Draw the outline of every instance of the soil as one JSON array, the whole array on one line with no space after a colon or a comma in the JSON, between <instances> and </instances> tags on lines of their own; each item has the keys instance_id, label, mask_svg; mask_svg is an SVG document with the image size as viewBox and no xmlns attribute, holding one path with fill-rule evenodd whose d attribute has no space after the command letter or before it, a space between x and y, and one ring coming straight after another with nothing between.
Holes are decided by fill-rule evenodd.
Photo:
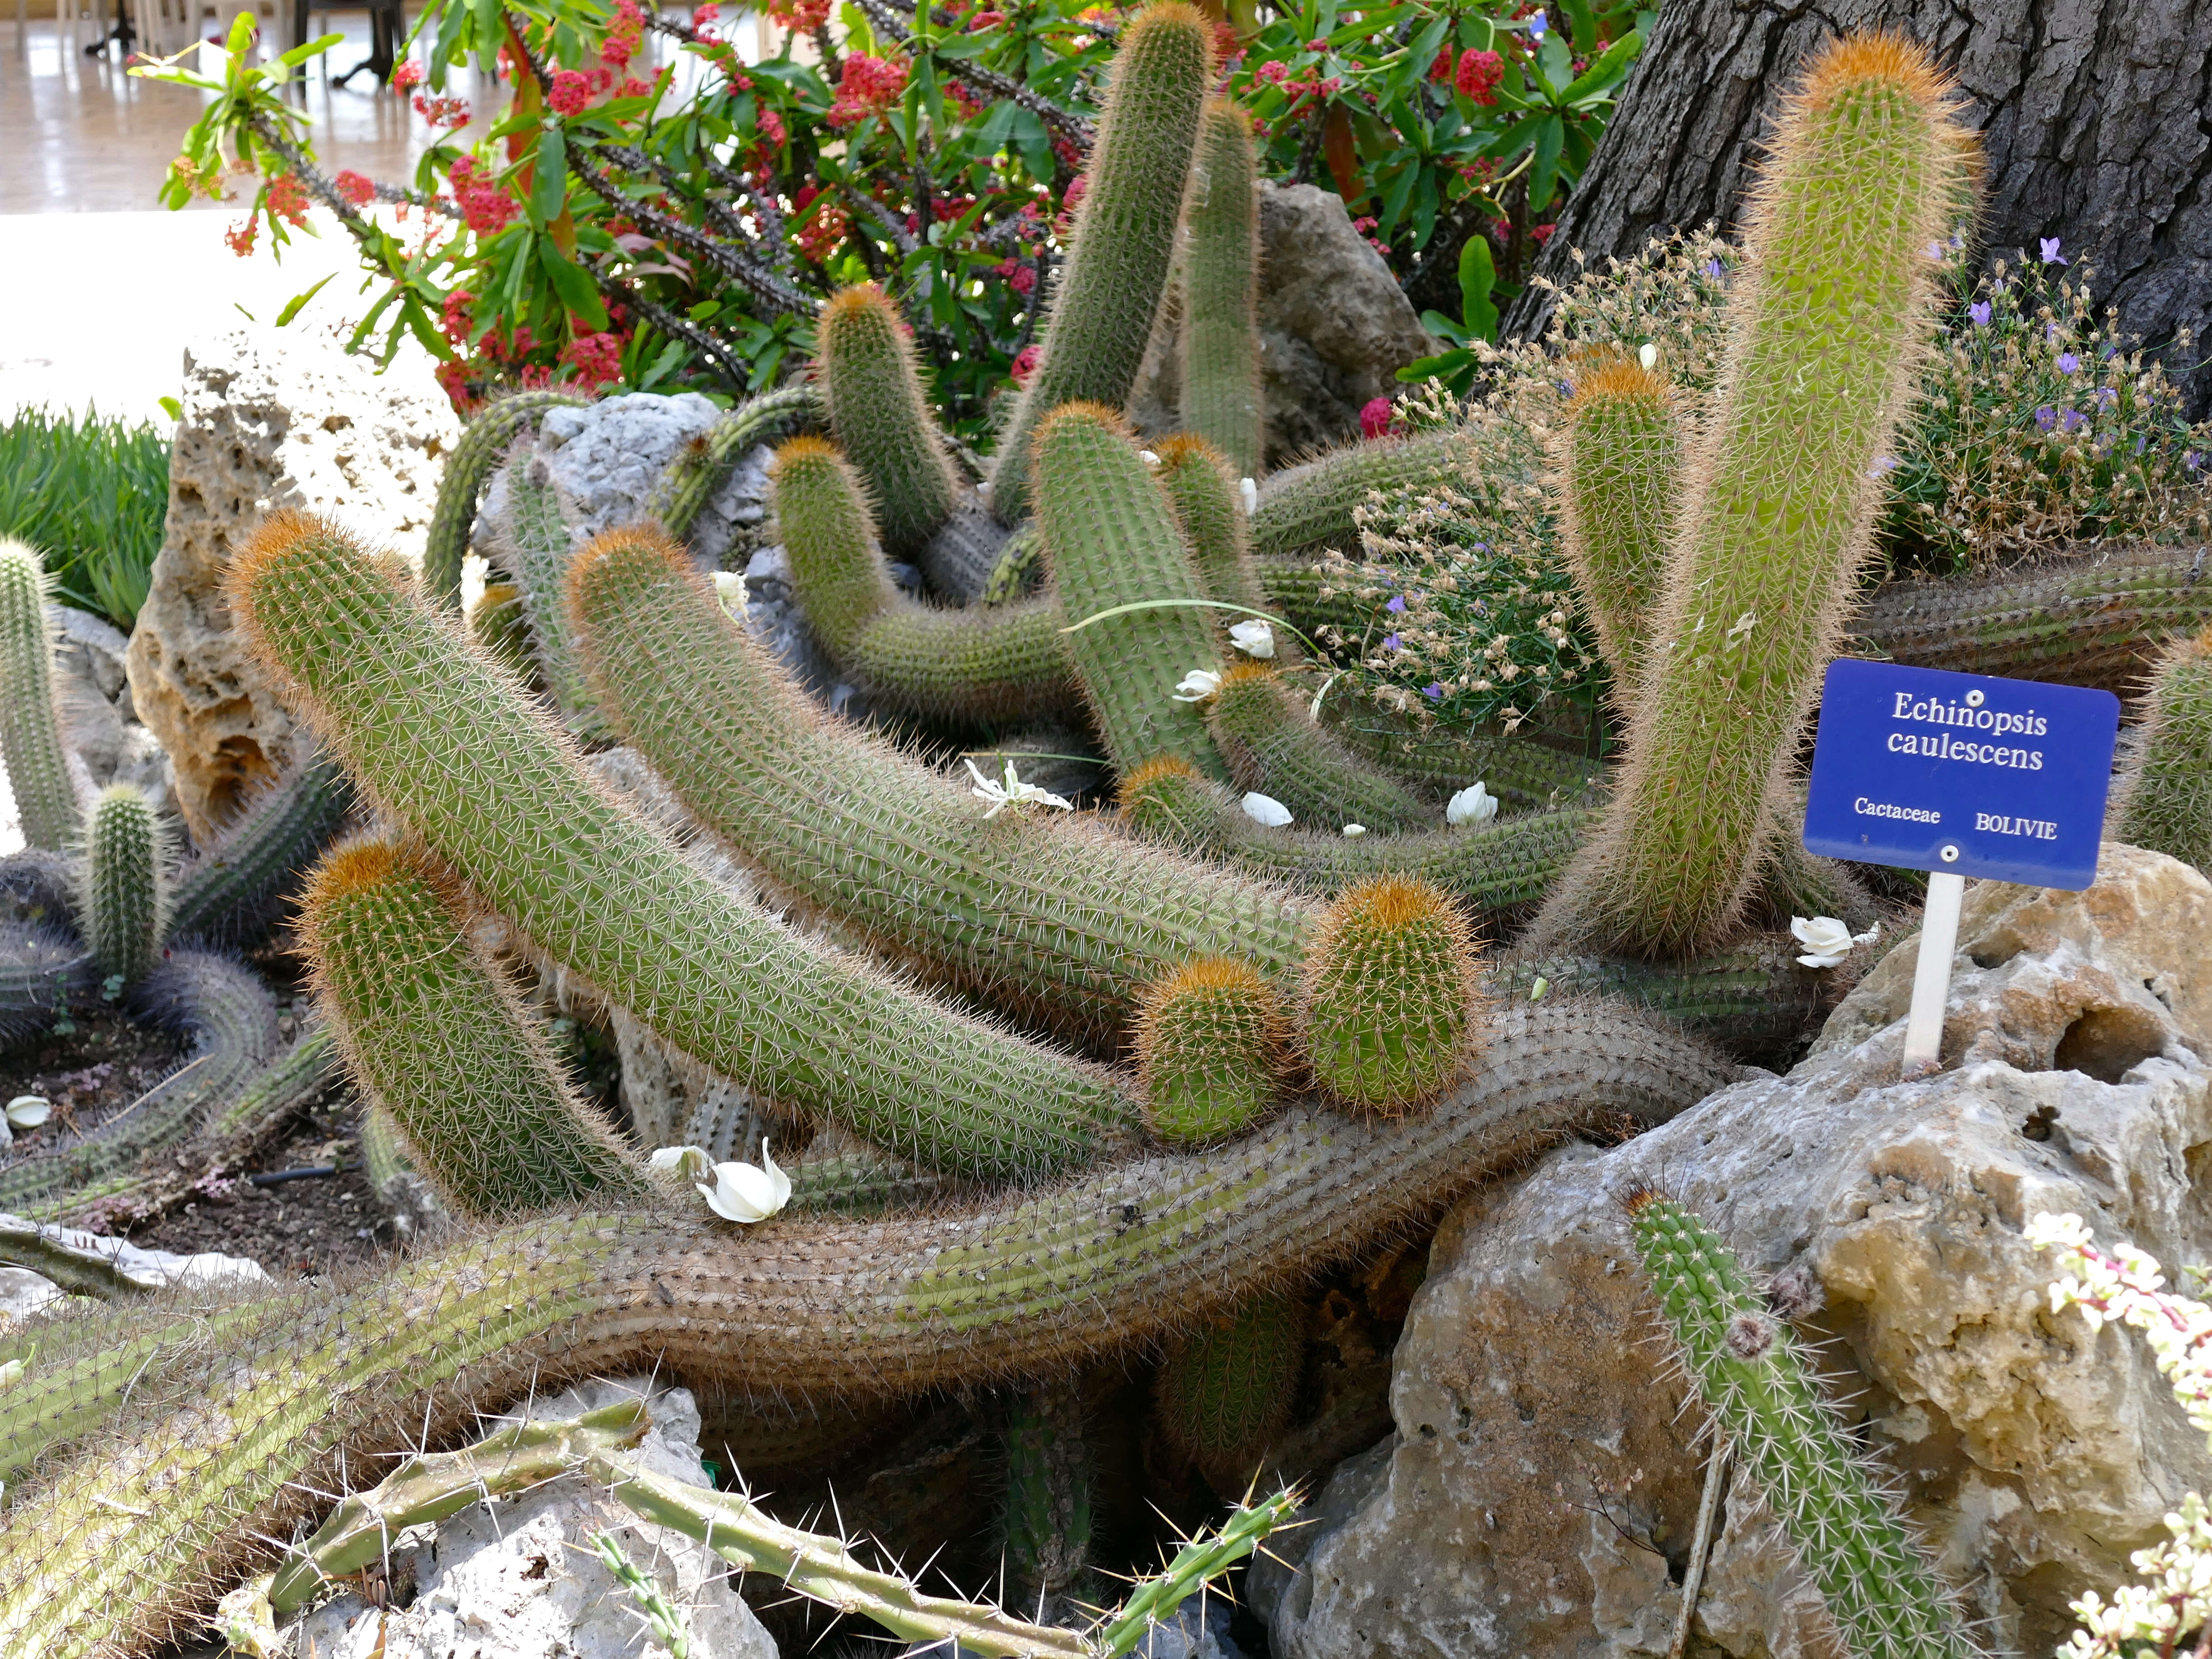
<instances>
[{"instance_id":1,"label":"soil","mask_svg":"<svg viewBox=\"0 0 2212 1659\"><path fill-rule=\"evenodd\" d=\"M39 1151L42 1139L58 1138L71 1127L91 1128L155 1085L183 1061L186 1044L178 1035L138 1025L115 1011L104 1008L80 1014L64 1030L20 1044L0 1054L0 1102L27 1094L46 1097L55 1109L47 1124L34 1129L18 1129L9 1158Z\"/></svg>"}]
</instances>

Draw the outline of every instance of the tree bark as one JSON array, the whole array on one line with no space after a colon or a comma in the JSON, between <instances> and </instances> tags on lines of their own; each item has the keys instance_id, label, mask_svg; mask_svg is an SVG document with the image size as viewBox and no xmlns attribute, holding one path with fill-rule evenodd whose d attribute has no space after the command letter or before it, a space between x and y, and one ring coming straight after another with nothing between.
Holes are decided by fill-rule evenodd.
<instances>
[{"instance_id":1,"label":"tree bark","mask_svg":"<svg viewBox=\"0 0 2212 1659\"><path fill-rule=\"evenodd\" d=\"M1923 41L1959 82L1966 123L1983 135L1984 182L1978 235L1986 259L2036 252L2039 237L2060 236L2068 258L2093 264L2097 302L2118 307L2122 331L2163 349L2186 327L2191 348L2165 354L2169 373L2183 384L2193 417L2212 406L2212 2L2189 0L1667 0L1618 113L1559 222L1539 272L1559 283L1571 279L1570 248L1593 258L1632 254L1654 234L1714 221L1730 228L1778 96L1802 58L1827 36L1886 26ZM1531 338L1548 320L1550 295L1533 285L1510 310L1504 332Z\"/></svg>"}]
</instances>

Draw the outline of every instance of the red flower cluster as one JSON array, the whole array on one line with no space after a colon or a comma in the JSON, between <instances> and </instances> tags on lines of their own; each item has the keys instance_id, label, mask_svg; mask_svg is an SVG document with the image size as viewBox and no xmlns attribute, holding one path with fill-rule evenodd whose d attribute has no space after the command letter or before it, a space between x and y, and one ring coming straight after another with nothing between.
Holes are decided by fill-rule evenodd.
<instances>
[{"instance_id":1,"label":"red flower cluster","mask_svg":"<svg viewBox=\"0 0 2212 1659\"><path fill-rule=\"evenodd\" d=\"M339 171L333 182L337 193L349 206L361 207L374 199L375 188L373 181L359 173L349 169Z\"/></svg>"},{"instance_id":2,"label":"red flower cluster","mask_svg":"<svg viewBox=\"0 0 2212 1659\"><path fill-rule=\"evenodd\" d=\"M1032 343L1024 348L1016 356L1010 366L1010 374L1018 385L1024 384L1034 373L1041 356L1041 346Z\"/></svg>"},{"instance_id":3,"label":"red flower cluster","mask_svg":"<svg viewBox=\"0 0 2212 1659\"><path fill-rule=\"evenodd\" d=\"M1502 77L1503 59L1497 52L1470 49L1461 54L1454 82L1458 92L1480 106L1491 106L1497 103L1497 88Z\"/></svg>"},{"instance_id":4,"label":"red flower cluster","mask_svg":"<svg viewBox=\"0 0 2212 1659\"><path fill-rule=\"evenodd\" d=\"M554 70L546 101L551 108L562 116L571 117L578 115L588 106L592 94L591 78L580 71L563 69Z\"/></svg>"},{"instance_id":5,"label":"red flower cluster","mask_svg":"<svg viewBox=\"0 0 2212 1659\"><path fill-rule=\"evenodd\" d=\"M449 343L459 348L465 345L473 327L472 309L476 295L465 289L455 289L447 295L442 306L440 326L441 331Z\"/></svg>"},{"instance_id":6,"label":"red flower cluster","mask_svg":"<svg viewBox=\"0 0 2212 1659\"><path fill-rule=\"evenodd\" d=\"M823 194L818 185L803 185L794 198L794 210L803 221L792 233L792 238L805 257L819 264L824 261L850 230L849 215L833 204L824 202L818 210L810 214L808 210Z\"/></svg>"},{"instance_id":7,"label":"red flower cluster","mask_svg":"<svg viewBox=\"0 0 2212 1659\"><path fill-rule=\"evenodd\" d=\"M968 21L967 32L977 32L1001 26L1006 22L1006 15L1003 12L995 10L983 10L976 13Z\"/></svg>"},{"instance_id":8,"label":"red flower cluster","mask_svg":"<svg viewBox=\"0 0 2212 1659\"><path fill-rule=\"evenodd\" d=\"M1360 422L1363 437L1371 440L1387 436L1390 428L1393 404L1388 397L1377 397L1362 407Z\"/></svg>"},{"instance_id":9,"label":"red flower cluster","mask_svg":"<svg viewBox=\"0 0 2212 1659\"><path fill-rule=\"evenodd\" d=\"M270 180L267 191L267 204L271 213L296 227L304 225L309 204L305 186L295 174L286 173Z\"/></svg>"},{"instance_id":10,"label":"red flower cluster","mask_svg":"<svg viewBox=\"0 0 2212 1659\"><path fill-rule=\"evenodd\" d=\"M404 91L420 84L425 77L422 64L418 59L408 58L398 64L392 75L389 84L395 89Z\"/></svg>"},{"instance_id":11,"label":"red flower cluster","mask_svg":"<svg viewBox=\"0 0 2212 1659\"><path fill-rule=\"evenodd\" d=\"M1037 272L1033 265L1024 261L1009 258L994 267L994 274L1020 295L1026 296L1034 291Z\"/></svg>"},{"instance_id":12,"label":"red flower cluster","mask_svg":"<svg viewBox=\"0 0 2212 1659\"><path fill-rule=\"evenodd\" d=\"M258 228L258 218L250 216L225 232L223 240L237 257L247 257L252 252Z\"/></svg>"},{"instance_id":13,"label":"red flower cluster","mask_svg":"<svg viewBox=\"0 0 2212 1659\"><path fill-rule=\"evenodd\" d=\"M760 106L757 111L756 120L757 129L769 143L780 147L786 142L787 135L785 125L779 112L772 108Z\"/></svg>"},{"instance_id":14,"label":"red flower cluster","mask_svg":"<svg viewBox=\"0 0 2212 1659\"><path fill-rule=\"evenodd\" d=\"M769 0L767 14L771 21L794 33L809 33L826 25L831 9L830 0Z\"/></svg>"},{"instance_id":15,"label":"red flower cluster","mask_svg":"<svg viewBox=\"0 0 2212 1659\"><path fill-rule=\"evenodd\" d=\"M1288 79L1289 72L1288 66L1278 59L1261 62L1253 71L1254 80L1272 84L1280 84Z\"/></svg>"},{"instance_id":16,"label":"red flower cluster","mask_svg":"<svg viewBox=\"0 0 2212 1659\"><path fill-rule=\"evenodd\" d=\"M618 70L626 68L641 45L644 25L643 15L635 0L617 0L614 15L601 47L601 57L605 63Z\"/></svg>"},{"instance_id":17,"label":"red flower cluster","mask_svg":"<svg viewBox=\"0 0 2212 1659\"><path fill-rule=\"evenodd\" d=\"M470 228L481 237L489 237L504 229L520 212L520 205L496 183L478 181L474 157L464 155L454 162L448 173L457 204Z\"/></svg>"},{"instance_id":18,"label":"red flower cluster","mask_svg":"<svg viewBox=\"0 0 2212 1659\"><path fill-rule=\"evenodd\" d=\"M581 335L574 339L562 355L562 361L574 367L576 385L592 390L622 379L621 356L624 343L623 336L611 331Z\"/></svg>"},{"instance_id":19,"label":"red flower cluster","mask_svg":"<svg viewBox=\"0 0 2212 1659\"><path fill-rule=\"evenodd\" d=\"M836 99L825 119L833 129L848 126L888 109L904 93L909 68L903 60L888 58L881 58L857 52L845 58Z\"/></svg>"},{"instance_id":20,"label":"red flower cluster","mask_svg":"<svg viewBox=\"0 0 2212 1659\"><path fill-rule=\"evenodd\" d=\"M467 100L457 96L444 96L431 98L418 94L413 100L413 108L432 125L458 128L465 125L471 118Z\"/></svg>"}]
</instances>

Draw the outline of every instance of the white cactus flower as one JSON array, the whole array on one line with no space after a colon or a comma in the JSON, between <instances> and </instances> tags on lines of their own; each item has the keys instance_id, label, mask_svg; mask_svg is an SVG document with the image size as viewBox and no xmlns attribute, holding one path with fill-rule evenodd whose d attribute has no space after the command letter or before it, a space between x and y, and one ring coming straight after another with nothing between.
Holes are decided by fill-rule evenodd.
<instances>
[{"instance_id":1,"label":"white cactus flower","mask_svg":"<svg viewBox=\"0 0 2212 1659\"><path fill-rule=\"evenodd\" d=\"M743 577L739 574L728 571L716 571L712 579L716 597L724 609L733 617L741 617L746 602Z\"/></svg>"},{"instance_id":2,"label":"white cactus flower","mask_svg":"<svg viewBox=\"0 0 2212 1659\"><path fill-rule=\"evenodd\" d=\"M1360 836L1367 833L1366 827L1356 823L1346 823L1342 828L1342 833L1346 838Z\"/></svg>"},{"instance_id":3,"label":"white cactus flower","mask_svg":"<svg viewBox=\"0 0 2212 1659\"><path fill-rule=\"evenodd\" d=\"M1229 631L1231 640L1237 649L1255 659L1273 659L1275 654L1275 644L1270 623L1259 618L1249 618L1232 626Z\"/></svg>"},{"instance_id":4,"label":"white cactus flower","mask_svg":"<svg viewBox=\"0 0 2212 1659\"><path fill-rule=\"evenodd\" d=\"M1194 669L1187 673L1176 684L1173 699L1180 702L1194 703L1211 698L1218 692L1222 677L1218 672L1200 669Z\"/></svg>"},{"instance_id":5,"label":"white cactus flower","mask_svg":"<svg viewBox=\"0 0 2212 1659\"><path fill-rule=\"evenodd\" d=\"M764 1140L761 1167L737 1161L714 1165L714 1184L696 1183L696 1188L712 1210L725 1219L743 1224L755 1224L776 1213L788 1202L793 1185L787 1175L776 1164Z\"/></svg>"},{"instance_id":6,"label":"white cactus flower","mask_svg":"<svg viewBox=\"0 0 2212 1659\"><path fill-rule=\"evenodd\" d=\"M52 1115L51 1102L41 1097L27 1094L16 1097L9 1101L5 1108L5 1116L9 1125L17 1127L33 1127L45 1123Z\"/></svg>"},{"instance_id":7,"label":"white cactus flower","mask_svg":"<svg viewBox=\"0 0 2212 1659\"><path fill-rule=\"evenodd\" d=\"M1486 822L1495 817L1500 809L1498 799L1489 793L1483 781L1479 781L1452 795L1447 804L1445 815L1449 826L1458 827Z\"/></svg>"},{"instance_id":8,"label":"white cactus flower","mask_svg":"<svg viewBox=\"0 0 2212 1659\"><path fill-rule=\"evenodd\" d=\"M1006 762L1003 783L986 779L971 760L964 762L975 784L970 794L992 804L984 817L994 818L1004 809L1035 803L1063 811L1073 811L1073 804L1065 799L1018 779L1012 760Z\"/></svg>"},{"instance_id":9,"label":"white cactus flower","mask_svg":"<svg viewBox=\"0 0 2212 1659\"><path fill-rule=\"evenodd\" d=\"M1640 367L1648 373L1655 368L1658 356L1658 349L1654 343L1646 343L1639 347L1638 356Z\"/></svg>"},{"instance_id":10,"label":"white cactus flower","mask_svg":"<svg viewBox=\"0 0 2212 1659\"><path fill-rule=\"evenodd\" d=\"M1158 469L1162 464L1161 459L1155 452L1142 449L1139 453L1140 459L1149 466Z\"/></svg>"},{"instance_id":11,"label":"white cactus flower","mask_svg":"<svg viewBox=\"0 0 2212 1659\"><path fill-rule=\"evenodd\" d=\"M1258 502L1258 494L1255 482L1252 477L1247 477L1240 480L1239 490L1243 509L1248 518L1255 513Z\"/></svg>"},{"instance_id":12,"label":"white cactus flower","mask_svg":"<svg viewBox=\"0 0 2212 1659\"><path fill-rule=\"evenodd\" d=\"M1834 917L1793 917L1790 932L1806 948L1807 953L1797 957L1798 963L1810 969L1826 969L1839 964L1856 946L1874 943L1880 936L1879 922L1860 935L1852 935L1844 922Z\"/></svg>"},{"instance_id":13,"label":"white cactus flower","mask_svg":"<svg viewBox=\"0 0 2212 1659\"><path fill-rule=\"evenodd\" d=\"M1292 823L1292 813L1281 802L1258 792L1250 792L1243 796L1240 805L1244 813L1254 821L1267 827L1283 827Z\"/></svg>"},{"instance_id":14,"label":"white cactus flower","mask_svg":"<svg viewBox=\"0 0 2212 1659\"><path fill-rule=\"evenodd\" d=\"M709 1178L714 1166L711 1156L705 1149L694 1146L657 1148L648 1159L649 1168L655 1171L674 1171L683 1179L698 1182Z\"/></svg>"}]
</instances>

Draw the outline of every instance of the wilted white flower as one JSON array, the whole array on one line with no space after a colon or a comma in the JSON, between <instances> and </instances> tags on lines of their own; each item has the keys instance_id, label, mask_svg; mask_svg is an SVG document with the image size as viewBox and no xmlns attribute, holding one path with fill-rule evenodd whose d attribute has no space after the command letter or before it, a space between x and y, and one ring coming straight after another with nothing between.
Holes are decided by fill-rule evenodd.
<instances>
[{"instance_id":1,"label":"wilted white flower","mask_svg":"<svg viewBox=\"0 0 2212 1659\"><path fill-rule=\"evenodd\" d=\"M1267 622L1256 618L1249 618L1232 626L1229 631L1231 640L1237 649L1256 659L1272 659L1275 654L1275 644L1271 626Z\"/></svg>"},{"instance_id":2,"label":"wilted white flower","mask_svg":"<svg viewBox=\"0 0 2212 1659\"><path fill-rule=\"evenodd\" d=\"M1243 797L1240 805L1245 814L1255 822L1268 827L1284 827L1292 823L1292 813L1281 802L1257 792L1249 792Z\"/></svg>"},{"instance_id":3,"label":"wilted white flower","mask_svg":"<svg viewBox=\"0 0 2212 1659\"><path fill-rule=\"evenodd\" d=\"M1174 700L1182 702L1198 702L1212 697L1218 692L1221 678L1219 672L1194 668L1186 674L1176 684Z\"/></svg>"},{"instance_id":4,"label":"wilted white flower","mask_svg":"<svg viewBox=\"0 0 2212 1659\"><path fill-rule=\"evenodd\" d=\"M716 571L712 579L716 597L725 611L734 617L742 615L746 602L743 578L739 574L728 571Z\"/></svg>"},{"instance_id":5,"label":"wilted white flower","mask_svg":"<svg viewBox=\"0 0 2212 1659\"><path fill-rule=\"evenodd\" d=\"M976 488L977 493L981 499L988 502L991 497L992 490L992 484L988 480L977 483Z\"/></svg>"},{"instance_id":6,"label":"wilted white flower","mask_svg":"<svg viewBox=\"0 0 2212 1659\"><path fill-rule=\"evenodd\" d=\"M45 1123L50 1117L52 1109L50 1103L45 1097L27 1094L12 1098L5 1106L5 1115L9 1125L19 1127L31 1127Z\"/></svg>"},{"instance_id":7,"label":"wilted white flower","mask_svg":"<svg viewBox=\"0 0 2212 1659\"><path fill-rule=\"evenodd\" d=\"M1344 824L1341 833L1347 837L1352 837L1363 836L1367 833L1365 826L1356 823Z\"/></svg>"},{"instance_id":8,"label":"wilted white flower","mask_svg":"<svg viewBox=\"0 0 2212 1659\"><path fill-rule=\"evenodd\" d=\"M713 1167L712 1157L705 1149L693 1146L657 1148L649 1157L649 1168L656 1171L675 1171L684 1179L697 1182L709 1178Z\"/></svg>"},{"instance_id":9,"label":"wilted white flower","mask_svg":"<svg viewBox=\"0 0 2212 1659\"><path fill-rule=\"evenodd\" d=\"M1550 988L1548 978L1539 975L1534 981L1530 988L1529 999L1531 1002L1540 1000L1547 994Z\"/></svg>"},{"instance_id":10,"label":"wilted white flower","mask_svg":"<svg viewBox=\"0 0 2212 1659\"><path fill-rule=\"evenodd\" d=\"M1655 343L1646 343L1638 348L1638 356L1641 368L1648 373L1653 370L1657 360L1658 349Z\"/></svg>"},{"instance_id":11,"label":"wilted white flower","mask_svg":"<svg viewBox=\"0 0 2212 1659\"><path fill-rule=\"evenodd\" d=\"M1150 466L1157 468L1162 465L1160 457L1155 453L1149 450L1140 450L1139 457Z\"/></svg>"},{"instance_id":12,"label":"wilted white flower","mask_svg":"<svg viewBox=\"0 0 2212 1659\"><path fill-rule=\"evenodd\" d=\"M0 1364L0 1387L5 1387L17 1381L27 1373L27 1361L20 1358Z\"/></svg>"},{"instance_id":13,"label":"wilted white flower","mask_svg":"<svg viewBox=\"0 0 2212 1659\"><path fill-rule=\"evenodd\" d=\"M774 1215L787 1203L793 1188L788 1176L774 1162L768 1143L763 1142L762 1167L736 1161L714 1165L714 1184L698 1183L696 1188L717 1215L733 1222L750 1225Z\"/></svg>"},{"instance_id":14,"label":"wilted white flower","mask_svg":"<svg viewBox=\"0 0 2212 1659\"><path fill-rule=\"evenodd\" d=\"M970 794L992 803L984 817L991 818L1007 807L1035 803L1065 811L1073 810L1071 801L1019 780L1012 759L1006 762L1003 784L986 779L969 759L964 763L976 783Z\"/></svg>"},{"instance_id":15,"label":"wilted white flower","mask_svg":"<svg viewBox=\"0 0 2212 1659\"><path fill-rule=\"evenodd\" d=\"M1251 477L1248 477L1240 480L1240 495L1245 514L1249 517L1257 511L1258 495L1255 481Z\"/></svg>"},{"instance_id":16,"label":"wilted white flower","mask_svg":"<svg viewBox=\"0 0 2212 1659\"><path fill-rule=\"evenodd\" d=\"M1860 935L1852 936L1845 924L1835 917L1792 918L1790 932L1808 951L1797 958L1800 964L1811 969L1826 969L1838 964L1855 946L1873 943L1880 935L1879 922Z\"/></svg>"},{"instance_id":17,"label":"wilted white flower","mask_svg":"<svg viewBox=\"0 0 2212 1659\"><path fill-rule=\"evenodd\" d=\"M1447 804L1445 815L1449 826L1458 827L1486 822L1495 817L1499 811L1499 801L1489 793L1483 781L1479 781L1452 795Z\"/></svg>"}]
</instances>

